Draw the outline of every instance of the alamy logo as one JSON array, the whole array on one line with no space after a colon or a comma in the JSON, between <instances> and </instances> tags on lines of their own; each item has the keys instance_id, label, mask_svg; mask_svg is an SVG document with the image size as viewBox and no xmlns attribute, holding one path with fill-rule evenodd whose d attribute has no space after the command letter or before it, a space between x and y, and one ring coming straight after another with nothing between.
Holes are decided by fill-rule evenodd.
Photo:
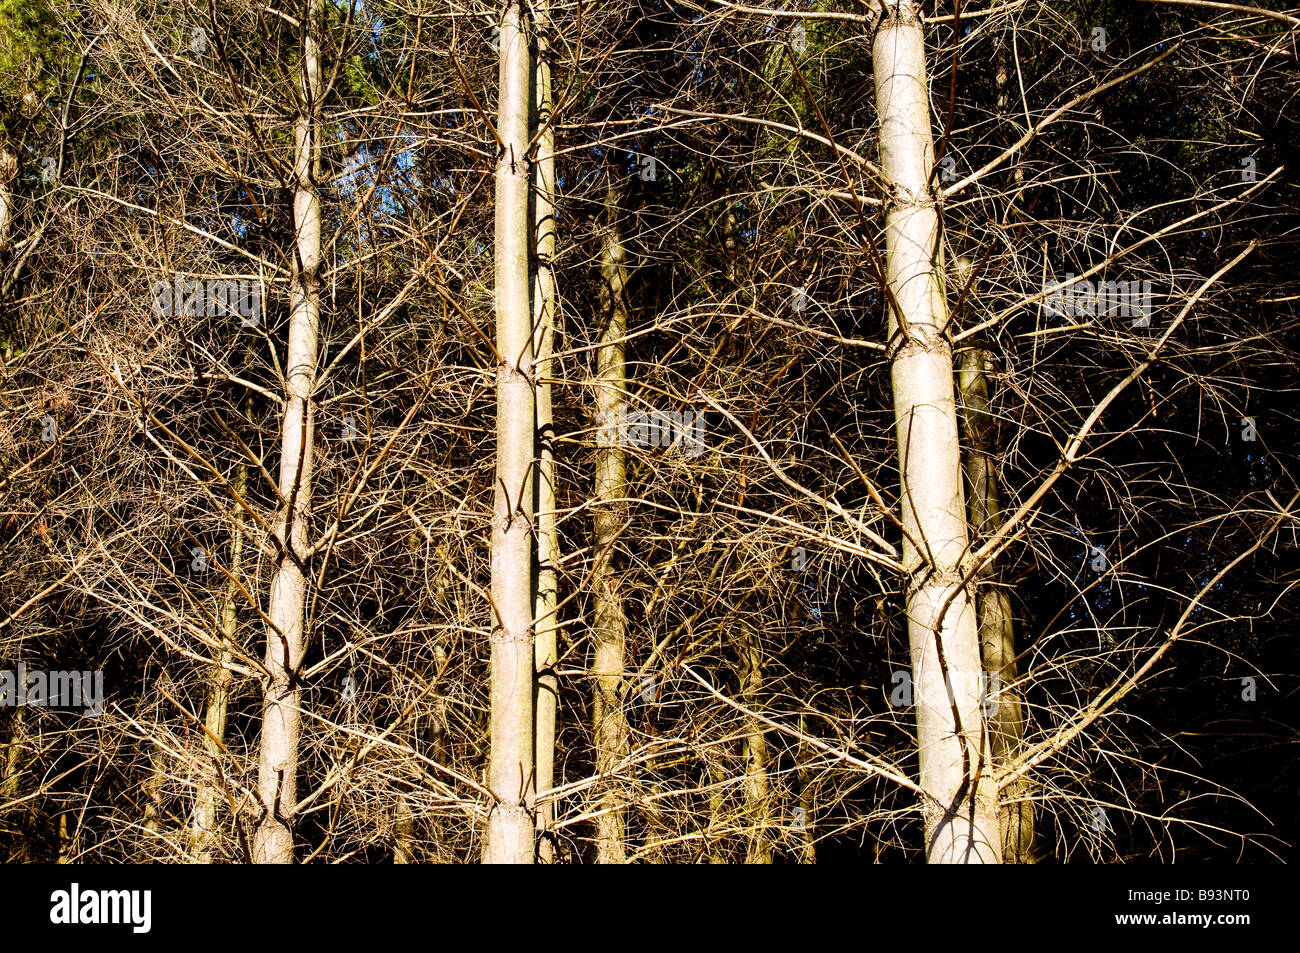
<instances>
[{"instance_id":1,"label":"alamy logo","mask_svg":"<svg viewBox=\"0 0 1300 953\"><path fill-rule=\"evenodd\" d=\"M36 669L29 670L24 663L19 663L16 671L0 670L0 707L84 708L89 715L101 715L104 709L103 682L103 671L47 671Z\"/></svg>"},{"instance_id":2,"label":"alamy logo","mask_svg":"<svg viewBox=\"0 0 1300 953\"><path fill-rule=\"evenodd\" d=\"M915 702L914 696L919 696L919 690L914 688L910 670L903 669L892 672L891 677L890 704L896 708L912 708ZM998 713L998 697L1001 690L999 677L982 670L979 674L979 692L981 710L985 718L992 718ZM936 699L931 702L937 704L950 703L955 696L951 681L945 675L944 682L945 699Z\"/></svg>"},{"instance_id":3,"label":"alamy logo","mask_svg":"<svg viewBox=\"0 0 1300 953\"><path fill-rule=\"evenodd\" d=\"M136 934L151 932L151 890L82 890L75 881L68 890L56 890L51 895L50 923L58 925L103 924L130 924Z\"/></svg>"},{"instance_id":4,"label":"alamy logo","mask_svg":"<svg viewBox=\"0 0 1300 953\"><path fill-rule=\"evenodd\" d=\"M687 456L696 456L704 451L704 415L693 411L671 412L656 411L644 412L637 411L620 415L612 412L602 412L597 415L597 444L601 446L626 446L642 448L677 447Z\"/></svg>"},{"instance_id":5,"label":"alamy logo","mask_svg":"<svg viewBox=\"0 0 1300 953\"><path fill-rule=\"evenodd\" d=\"M1133 318L1133 327L1149 327L1152 308L1152 281L1140 281L1095 282L1075 278L1074 272L1066 274L1066 286L1049 293L1042 303L1043 314L1076 317L1104 317L1113 316Z\"/></svg>"},{"instance_id":6,"label":"alamy logo","mask_svg":"<svg viewBox=\"0 0 1300 953\"><path fill-rule=\"evenodd\" d=\"M242 326L250 328L258 326L262 312L262 299L259 281L248 279L218 279L207 281L177 278L172 284L162 281L152 282L151 289L153 299L152 312L154 317L204 316L211 317L240 316Z\"/></svg>"}]
</instances>

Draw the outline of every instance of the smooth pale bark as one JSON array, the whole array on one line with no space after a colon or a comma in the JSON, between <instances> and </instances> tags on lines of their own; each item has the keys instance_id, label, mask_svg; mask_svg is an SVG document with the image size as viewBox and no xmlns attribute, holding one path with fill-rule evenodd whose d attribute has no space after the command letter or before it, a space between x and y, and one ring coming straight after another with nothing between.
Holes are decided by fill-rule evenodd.
<instances>
[{"instance_id":1,"label":"smooth pale bark","mask_svg":"<svg viewBox=\"0 0 1300 953\"><path fill-rule=\"evenodd\" d=\"M559 688L555 668L557 662L559 623L557 616L559 541L556 513L556 467L554 453L555 434L552 407L553 350L555 329L556 286L553 266L556 248L554 131L548 124L554 110L549 56L550 0L534 3L536 34L534 49L535 124L541 129L534 166L533 218L537 256L533 300L537 378L536 401L536 429L538 440L538 460L534 483L538 557L534 615L536 630L535 652L534 753L539 804L537 818L541 836L538 846L539 862L554 862L554 846L550 832L554 819L554 803L541 799L554 785L554 750Z\"/></svg>"},{"instance_id":2,"label":"smooth pale bark","mask_svg":"<svg viewBox=\"0 0 1300 953\"><path fill-rule=\"evenodd\" d=\"M1018 677L1013 622L1009 597L999 585L996 562L990 560L981 567L976 595L983 664L989 675L989 692L997 704L988 720L994 768L1006 763L1018 752L1024 735L1023 701L1016 684ZM959 376L967 441L965 464L969 519L974 532L986 536L996 532L1001 526L1000 488L993 461L995 449L995 426L989 411L989 371L993 357L984 349L974 348L962 354ZM1023 777L1002 793L999 811L1002 857L1005 863L1031 863L1033 856L1033 806L1026 798L1029 788Z\"/></svg>"},{"instance_id":3,"label":"smooth pale bark","mask_svg":"<svg viewBox=\"0 0 1300 953\"><path fill-rule=\"evenodd\" d=\"M892 192L886 214L886 267L889 292L889 342L900 470L907 608L927 861L933 863L997 863L1000 857L996 797L981 709L981 656L975 609L968 588L961 586L968 550L951 346L947 336L947 314L942 277L943 254L940 225L930 179L935 162L920 10L912 0L893 3L879 26L873 44L873 65L880 129L881 166Z\"/></svg>"},{"instance_id":4,"label":"smooth pale bark","mask_svg":"<svg viewBox=\"0 0 1300 953\"><path fill-rule=\"evenodd\" d=\"M530 171L527 159L531 89L529 48L520 2L514 0L504 9L499 36L499 95L497 131L504 148L497 160L495 184L495 266L496 348L502 362L497 369L497 447L495 497L491 539L491 595L495 617L491 637L491 695L489 787L494 801L489 812L483 855L484 863L530 863L534 862L534 827L533 696L535 677L533 618L533 525L532 472L535 448L535 391L531 302L529 202Z\"/></svg>"},{"instance_id":5,"label":"smooth pale bark","mask_svg":"<svg viewBox=\"0 0 1300 953\"><path fill-rule=\"evenodd\" d=\"M625 455L620 438L626 407L626 371L624 345L628 321L626 252L621 238L619 218L620 195L612 180L606 195L607 222L602 242L600 302L604 319L599 338L595 396L596 418L604 433L596 451L593 493L593 567L592 582L595 645L591 669L593 689L592 714L597 773L601 776L596 817L597 863L625 863L625 795L614 773L627 752L628 728L623 703L625 631L616 541L626 515Z\"/></svg>"},{"instance_id":6,"label":"smooth pale bark","mask_svg":"<svg viewBox=\"0 0 1300 953\"><path fill-rule=\"evenodd\" d=\"M224 745L233 676L230 669L237 623L237 600L240 594L239 580L242 566L244 516L242 507L235 505L231 512L232 534L228 571L231 577L222 598L218 620L219 647L214 655L212 681L205 709L203 743L207 759L203 767L205 773L199 784L191 832L193 863L212 864L216 840L217 818L222 796L219 771ZM247 465L239 464L233 483L235 491L242 497L247 491Z\"/></svg>"},{"instance_id":7,"label":"smooth pale bark","mask_svg":"<svg viewBox=\"0 0 1300 953\"><path fill-rule=\"evenodd\" d=\"M317 375L319 323L319 273L322 245L322 210L315 182L320 156L320 99L323 87L320 37L324 0L311 0L304 26L300 94L295 129L293 219L295 237L283 415L280 452L279 487L282 499L274 530L281 550L271 580L266 613L269 619L265 664L268 674L264 694L259 764L258 792L263 812L253 836L253 860L258 863L292 863L293 833L300 724L300 692L296 677L303 653L306 585L303 560L309 548L307 537L314 450L314 409L311 402Z\"/></svg>"}]
</instances>

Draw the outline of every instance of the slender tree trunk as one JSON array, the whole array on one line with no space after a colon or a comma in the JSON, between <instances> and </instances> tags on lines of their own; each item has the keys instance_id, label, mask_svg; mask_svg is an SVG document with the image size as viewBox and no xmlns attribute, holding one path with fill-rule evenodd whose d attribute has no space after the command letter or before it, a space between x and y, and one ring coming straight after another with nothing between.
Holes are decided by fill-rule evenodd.
<instances>
[{"instance_id":1,"label":"slender tree trunk","mask_svg":"<svg viewBox=\"0 0 1300 953\"><path fill-rule=\"evenodd\" d=\"M991 561L981 567L976 597L983 662L989 678L989 694L997 703L988 723L994 767L1005 763L1019 750L1024 734L1023 700L1015 684L1018 678L1013 622L1009 597L999 585L996 564ZM999 486L994 465L995 427L989 412L988 371L991 365L991 354L976 347L962 354L960 380L967 436L965 466L970 526L982 536L995 533L1002 523ZM1033 833L1033 811L1029 800L1018 800L1029 792L1023 778L1006 791L998 809L1003 861L1009 863L1032 863Z\"/></svg>"},{"instance_id":2,"label":"slender tree trunk","mask_svg":"<svg viewBox=\"0 0 1300 953\"><path fill-rule=\"evenodd\" d=\"M23 739L23 708L16 707L12 718L9 739L5 747L3 756L0 760L0 805L17 797L21 784Z\"/></svg>"},{"instance_id":3,"label":"slender tree trunk","mask_svg":"<svg viewBox=\"0 0 1300 953\"><path fill-rule=\"evenodd\" d=\"M747 715L746 733L743 741L742 752L745 765L744 802L747 839L746 864L772 864L770 801L766 738L762 722ZM739 656L737 668L740 684L739 692L741 704L753 711L759 705L762 686L761 647L756 634L746 622L739 622L736 647Z\"/></svg>"},{"instance_id":4,"label":"slender tree trunk","mask_svg":"<svg viewBox=\"0 0 1300 953\"><path fill-rule=\"evenodd\" d=\"M227 585L219 611L219 648L213 660L212 680L204 718L205 735L202 740L208 761L204 766L205 775L199 786L192 828L193 859L196 864L211 864L216 843L217 817L222 795L219 771L224 745L233 676L230 670L237 622L237 602L241 590L236 581L240 578L243 548L243 509L235 504L231 512L232 536L228 571L233 578ZM241 496L245 496L247 485L247 466L241 463L236 470L234 488Z\"/></svg>"},{"instance_id":5,"label":"slender tree trunk","mask_svg":"<svg viewBox=\"0 0 1300 953\"><path fill-rule=\"evenodd\" d=\"M316 379L320 313L318 283L322 249L322 211L315 181L319 163L322 74L320 35L323 22L323 0L308 0L303 35L300 99L295 127L293 222L296 241L290 297L290 325L285 367L285 403L282 427L279 489L283 499L277 518L276 533L281 551L269 586L266 667L269 674L264 697L258 788L263 813L253 837L253 858L256 863L291 863L300 723L297 672L303 654L306 587L304 556L308 550L307 531L314 447L314 416L312 397Z\"/></svg>"},{"instance_id":6,"label":"slender tree trunk","mask_svg":"<svg viewBox=\"0 0 1300 953\"><path fill-rule=\"evenodd\" d=\"M415 830L415 824L409 801L405 794L399 792L394 810L394 841L393 864L398 865L414 864L413 842Z\"/></svg>"},{"instance_id":7,"label":"slender tree trunk","mask_svg":"<svg viewBox=\"0 0 1300 953\"><path fill-rule=\"evenodd\" d=\"M816 864L816 847L813 823L813 814L815 806L812 789L810 785L811 773L807 766L807 744L800 738L796 751L799 765L798 772L800 807L799 823L795 825L801 841L800 864ZM799 724L800 736L806 735L804 718L801 714Z\"/></svg>"},{"instance_id":8,"label":"slender tree trunk","mask_svg":"<svg viewBox=\"0 0 1300 953\"><path fill-rule=\"evenodd\" d=\"M8 141L0 142L0 250L4 249L9 242L14 210L14 199L13 186L18 170L18 157L9 147Z\"/></svg>"},{"instance_id":9,"label":"slender tree trunk","mask_svg":"<svg viewBox=\"0 0 1300 953\"><path fill-rule=\"evenodd\" d=\"M994 771L1014 757L1022 744L1025 726L1022 694L1015 685L1018 678L1013 621L1008 595L998 586L1000 572L992 560L981 567L976 596L984 667L990 680L989 693L996 691L997 706L988 722ZM997 429L989 412L991 353L980 347L963 352L959 374L967 439L965 465L969 520L976 535L995 533L1002 523L999 486L994 463L997 446ZM999 794L999 822L1003 861L1007 863L1033 863L1034 820L1028 779L1023 776ZM994 58L997 115L1005 123L1009 116L1010 61L1006 37L999 37ZM965 256L955 262L954 274L963 288L972 280L973 265ZM1023 180L1023 164L1017 160L1012 166L1009 185L1017 188ZM1005 125L1008 147L1017 136L1013 126Z\"/></svg>"},{"instance_id":10,"label":"slender tree trunk","mask_svg":"<svg viewBox=\"0 0 1300 953\"><path fill-rule=\"evenodd\" d=\"M711 758L707 763L710 784L709 791L709 799L708 822L705 833L705 844L708 851L710 864L724 864L728 862L722 847L723 840L726 835L727 819L724 815L725 801L725 790L727 786L727 776L720 761Z\"/></svg>"},{"instance_id":11,"label":"slender tree trunk","mask_svg":"<svg viewBox=\"0 0 1300 953\"><path fill-rule=\"evenodd\" d=\"M147 860L152 854L152 850L161 838L165 808L163 800L163 791L166 781L166 760L161 746L154 745L150 754L149 774L143 786L143 808L142 829L150 836L141 844L142 860ZM61 814L60 819L60 858L63 853L67 833L66 814ZM164 671L159 678L164 690L170 693L174 690L169 675Z\"/></svg>"},{"instance_id":12,"label":"slender tree trunk","mask_svg":"<svg viewBox=\"0 0 1300 953\"><path fill-rule=\"evenodd\" d=\"M444 691L440 690L433 697L433 719L429 730L430 758L438 764L447 764L449 759L448 742L449 723L447 713L447 697ZM442 645L435 645L435 661L438 680L442 683L450 660Z\"/></svg>"},{"instance_id":13,"label":"slender tree trunk","mask_svg":"<svg viewBox=\"0 0 1300 953\"><path fill-rule=\"evenodd\" d=\"M747 837L746 864L769 864L773 862L770 838L770 786L767 771L767 751L766 738L762 722L747 716L746 734L741 747L745 768L744 803ZM763 682L761 642L752 627L743 621L736 626L735 642L741 702L752 711L758 704ZM731 203L726 202L721 216L727 279L737 285L737 254L740 246L739 225ZM723 185L725 176L720 165L714 164L713 180L716 188Z\"/></svg>"},{"instance_id":14,"label":"slender tree trunk","mask_svg":"<svg viewBox=\"0 0 1300 953\"><path fill-rule=\"evenodd\" d=\"M981 665L979 636L970 592L960 584L967 563L968 541L953 377L954 372L942 278L943 253L940 225L930 180L934 161L921 13L913 0L899 0L889 6L873 41L873 62L880 128L881 166L892 192L886 215L886 265L889 296L889 342L901 478L900 502L904 528L903 561L908 570L906 599L916 712L927 860L932 863L998 863L999 856L996 797L981 709Z\"/></svg>"},{"instance_id":15,"label":"slender tree trunk","mask_svg":"<svg viewBox=\"0 0 1300 953\"><path fill-rule=\"evenodd\" d=\"M538 141L538 153L534 168L533 217L537 257L533 304L537 376L536 430L539 440L537 473L534 483L538 546L538 572L535 603L536 642L535 735L536 788L539 796L549 793L554 783L554 753L559 684L555 671L558 654L559 621L557 616L559 543L556 509L556 473L551 384L555 327L556 290L553 264L556 250L554 130L549 127L553 106L549 52L550 0L535 2L534 89L537 128L545 127ZM551 830L554 819L554 804L548 800L539 802L538 819L541 835L538 847L538 859L545 864L555 861Z\"/></svg>"},{"instance_id":16,"label":"slender tree trunk","mask_svg":"<svg viewBox=\"0 0 1300 953\"><path fill-rule=\"evenodd\" d=\"M68 818L70 813L65 811L59 815L58 828L58 841L59 845L56 864L72 864L75 851L75 840L70 831Z\"/></svg>"},{"instance_id":17,"label":"slender tree trunk","mask_svg":"<svg viewBox=\"0 0 1300 953\"><path fill-rule=\"evenodd\" d=\"M642 809L645 820L646 834L641 854L646 864L657 865L665 863L664 854L664 845L672 836L661 804L662 798L667 788L663 783L651 779L647 783L647 796L642 803ZM647 759L644 773L653 776L656 765L655 759Z\"/></svg>"},{"instance_id":18,"label":"slender tree trunk","mask_svg":"<svg viewBox=\"0 0 1300 953\"><path fill-rule=\"evenodd\" d=\"M491 639L491 713L489 784L494 800L489 815L483 857L485 863L532 863L534 859L534 826L533 697L535 678L535 654L533 632L533 506L532 471L535 449L535 389L529 263L529 165L527 158L531 85L528 41L520 0L511 0L504 11L499 36L500 53L498 134L504 146L496 166L495 283L497 351L501 359L497 379L497 447L495 501L492 527L491 592L495 618Z\"/></svg>"},{"instance_id":19,"label":"slender tree trunk","mask_svg":"<svg viewBox=\"0 0 1300 953\"><path fill-rule=\"evenodd\" d=\"M600 301L604 318L597 351L596 418L602 430L595 460L593 522L593 572L592 579L594 631L592 716L598 774L602 777L596 823L598 863L625 863L624 791L614 774L628 747L628 728L623 704L625 624L618 574L617 539L626 515L625 455L620 439L626 411L626 372L624 346L628 317L625 286L628 276L619 220L620 194L612 178L606 197L607 224L602 241Z\"/></svg>"}]
</instances>

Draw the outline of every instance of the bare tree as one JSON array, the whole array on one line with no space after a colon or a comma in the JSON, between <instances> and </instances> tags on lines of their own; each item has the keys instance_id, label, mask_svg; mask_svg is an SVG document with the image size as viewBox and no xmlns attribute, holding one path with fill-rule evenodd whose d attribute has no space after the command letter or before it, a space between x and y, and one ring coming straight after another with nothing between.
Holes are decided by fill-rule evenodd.
<instances>
[{"instance_id":1,"label":"bare tree","mask_svg":"<svg viewBox=\"0 0 1300 953\"><path fill-rule=\"evenodd\" d=\"M544 864L554 861L553 826L555 810L550 793L555 781L556 718L559 707L559 683L556 671L560 625L558 595L560 552L557 507L554 417L552 403L552 387L557 368L553 357L557 318L556 262L557 250L554 108L552 85L550 35L552 28L549 0L534 3L533 102L537 143L531 208L535 232L536 262L533 300L536 366L536 432L539 443L534 485L535 493L534 511L538 537L537 580L534 610L536 682L534 711L535 731L534 749L539 830L538 857Z\"/></svg>"},{"instance_id":2,"label":"bare tree","mask_svg":"<svg viewBox=\"0 0 1300 953\"><path fill-rule=\"evenodd\" d=\"M315 182L320 164L321 100L325 90L322 54L323 0L309 0L301 26L302 50L292 166L294 249L289 332L285 361L284 415L282 419L278 492L283 501L277 519L275 541L279 554L267 601L267 683L264 696L258 791L263 813L253 840L254 861L262 863L289 863L293 857L292 821L296 808L301 694L297 684L304 646L308 559L310 555L307 514L310 510L315 443L313 398L316 385L320 318L319 273L322 257L322 212Z\"/></svg>"},{"instance_id":3,"label":"bare tree","mask_svg":"<svg viewBox=\"0 0 1300 953\"><path fill-rule=\"evenodd\" d=\"M493 608L489 787L493 793L483 854L485 863L532 863L534 858L534 744L533 701L535 664L533 582L533 492L536 426L533 315L531 306L529 188L530 104L532 97L529 30L521 1L509 2L501 19L497 135L500 150L496 167L495 288L497 372L497 434L495 502L492 521L492 602Z\"/></svg>"},{"instance_id":4,"label":"bare tree","mask_svg":"<svg viewBox=\"0 0 1300 953\"><path fill-rule=\"evenodd\" d=\"M595 463L593 488L592 587L593 598L592 715L596 770L602 781L595 835L599 863L625 863L625 797L620 780L627 749L627 727L624 711L625 621L618 560L618 539L626 524L626 487L623 436L627 429L626 369L623 344L628 330L627 263L621 228L621 195L618 183L611 178L605 200L605 229L602 239L599 349L596 359L595 415L601 438Z\"/></svg>"},{"instance_id":5,"label":"bare tree","mask_svg":"<svg viewBox=\"0 0 1300 953\"><path fill-rule=\"evenodd\" d=\"M944 250L930 179L935 166L923 30L918 5L904 0L887 9L872 48L880 127L881 168L890 197L885 226L890 349L900 471L903 546L920 764L920 782L925 798L927 858L932 863L997 863L1000 858L995 789L982 713L980 644L975 609L965 580L968 539L943 270Z\"/></svg>"}]
</instances>

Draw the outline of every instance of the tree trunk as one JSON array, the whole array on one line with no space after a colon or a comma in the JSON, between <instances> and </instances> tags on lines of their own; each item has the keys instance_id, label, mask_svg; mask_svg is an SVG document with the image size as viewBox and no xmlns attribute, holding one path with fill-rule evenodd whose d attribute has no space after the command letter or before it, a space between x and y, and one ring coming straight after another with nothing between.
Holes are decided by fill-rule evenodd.
<instances>
[{"instance_id":1,"label":"tree trunk","mask_svg":"<svg viewBox=\"0 0 1300 953\"><path fill-rule=\"evenodd\" d=\"M55 864L72 864L75 851L75 840L69 830L68 812L59 813L58 830L58 852Z\"/></svg>"},{"instance_id":2,"label":"tree trunk","mask_svg":"<svg viewBox=\"0 0 1300 953\"><path fill-rule=\"evenodd\" d=\"M594 628L592 721L596 752L596 770L602 778L596 819L597 859L598 863L624 863L624 793L614 774L627 751L628 729L623 704L625 625L619 582L616 540L626 515L625 456L620 439L626 411L626 371L624 349L628 312L625 286L628 276L619 220L620 194L612 178L616 173L613 169L606 197L607 224L602 243L600 301L604 318L597 351L596 416L600 431L595 462L593 522L593 568L592 581Z\"/></svg>"},{"instance_id":3,"label":"tree trunk","mask_svg":"<svg viewBox=\"0 0 1300 953\"><path fill-rule=\"evenodd\" d=\"M995 863L999 861L996 797L980 703L981 666L979 636L970 592L961 583L967 561L968 546L951 353L942 275L942 238L930 179L935 160L929 113L924 41L919 9L913 0L898 0L881 21L873 43L873 63L880 127L881 166L892 192L886 215L886 266L889 297L889 342L901 481L900 503L904 528L903 561L907 568L906 597L915 699L927 861L933 863Z\"/></svg>"},{"instance_id":4,"label":"tree trunk","mask_svg":"<svg viewBox=\"0 0 1300 953\"><path fill-rule=\"evenodd\" d=\"M275 528L280 551L269 589L266 664L268 674L264 697L258 788L263 813L253 837L253 860L258 863L291 863L293 859L293 824L300 724L297 672L303 653L306 588L303 559L308 550L307 533L314 446L314 413L311 401L315 385L320 314L318 284L322 244L322 211L314 179L319 167L320 99L323 90L320 36L323 20L323 0L309 0L303 31L301 88L295 130L293 220L296 243L290 297L290 325L285 367L285 403L281 437L279 483L282 501Z\"/></svg>"},{"instance_id":5,"label":"tree trunk","mask_svg":"<svg viewBox=\"0 0 1300 953\"><path fill-rule=\"evenodd\" d=\"M1018 751L1025 731L1022 698L1015 685L1018 675L1011 604L1006 592L998 586L998 574L993 560L981 567L976 597L983 662L989 678L988 693L997 702L988 722L994 767L1005 763ZM965 466L969 517L973 531L984 536L995 533L1002 523L999 486L993 462L996 430L989 412L989 387L987 373L992 361L990 353L977 347L962 354L960 380L967 437ZM1003 862L1010 863L1032 863L1033 813L1029 800L1016 800L1029 792L1023 777L1014 783L998 806Z\"/></svg>"},{"instance_id":6,"label":"tree trunk","mask_svg":"<svg viewBox=\"0 0 1300 953\"><path fill-rule=\"evenodd\" d=\"M533 637L533 506L531 477L535 448L535 391L529 263L529 165L527 159L531 84L528 43L520 0L511 0L504 11L499 36L500 52L498 134L504 146L496 166L495 257L496 345L500 361L497 377L497 451L494 512L492 526L491 593L495 617L491 640L491 712L489 784L494 802L490 809L483 856L484 863L532 863L534 859L533 695L535 678L535 653Z\"/></svg>"},{"instance_id":7,"label":"tree trunk","mask_svg":"<svg viewBox=\"0 0 1300 953\"><path fill-rule=\"evenodd\" d=\"M163 822L165 810L163 795L166 779L166 758L163 747L154 743L149 758L149 775L142 786L143 802L142 830L148 835L141 844L140 862L148 862L153 858L155 849L160 841L165 841ZM59 815L60 851L58 863L63 863L64 845L67 839L67 814ZM164 670L158 677L164 691L171 692L174 688L168 673Z\"/></svg>"},{"instance_id":8,"label":"tree trunk","mask_svg":"<svg viewBox=\"0 0 1300 953\"><path fill-rule=\"evenodd\" d=\"M553 374L556 292L553 264L556 248L554 131L548 125L539 138L534 170L533 218L537 257L533 304L537 377L536 430L539 442L534 501L538 540L538 570L535 604L535 736L536 788L539 796L549 793L554 783L554 752L558 696L557 662L559 624L557 615L559 542L556 514L556 474L551 379ZM535 122L540 129L551 120L553 105L549 54L550 0L540 0L534 5L535 27L534 64ZM539 860L546 864L555 861L551 830L554 819L554 804L548 800L539 803L538 821L542 835L538 845Z\"/></svg>"},{"instance_id":9,"label":"tree trunk","mask_svg":"<svg viewBox=\"0 0 1300 953\"><path fill-rule=\"evenodd\" d=\"M817 863L813 818L815 803L810 785L811 773L807 766L806 744L802 737L806 735L805 718L801 714L799 722L800 739L796 751L799 766L798 771L800 810L795 827L801 841L800 864L813 864Z\"/></svg>"},{"instance_id":10,"label":"tree trunk","mask_svg":"<svg viewBox=\"0 0 1300 953\"><path fill-rule=\"evenodd\" d=\"M228 583L220 605L218 638L220 645L213 659L212 681L204 717L205 732L202 742L208 759L197 795L192 831L193 860L199 864L211 864L216 843L217 818L222 792L220 767L224 745L233 676L230 670L237 622L237 605L243 548L243 509L236 504L231 510L232 536L228 571L232 578ZM247 466L241 463L236 470L233 489L242 496L247 492Z\"/></svg>"},{"instance_id":11,"label":"tree trunk","mask_svg":"<svg viewBox=\"0 0 1300 953\"><path fill-rule=\"evenodd\" d=\"M393 824L394 838L393 865L405 865L414 863L413 843L415 831L414 817L407 796L399 791L394 809L394 819Z\"/></svg>"},{"instance_id":12,"label":"tree trunk","mask_svg":"<svg viewBox=\"0 0 1300 953\"><path fill-rule=\"evenodd\" d=\"M772 864L770 836L770 786L767 771L767 746L762 722L746 715L746 732L742 745L742 755L745 766L744 805L747 844L746 864ZM743 620L736 625L734 642L736 651L741 703L751 711L757 708L763 683L761 643L753 628ZM737 254L740 246L739 225L729 200L724 206L721 216L721 225L724 241L726 276L733 286L738 284ZM713 180L715 187L722 187L725 177L721 165L714 163Z\"/></svg>"},{"instance_id":13,"label":"tree trunk","mask_svg":"<svg viewBox=\"0 0 1300 953\"><path fill-rule=\"evenodd\" d=\"M4 755L0 759L0 804L15 799L21 787L22 753L24 745L23 718L24 708L18 707L14 711L10 729L10 736L4 750Z\"/></svg>"},{"instance_id":14,"label":"tree trunk","mask_svg":"<svg viewBox=\"0 0 1300 953\"><path fill-rule=\"evenodd\" d=\"M767 767L768 754L763 723L757 719L747 715L742 751L745 766L744 813L747 842L746 864L772 864L772 851L770 833L770 789ZM762 687L761 647L758 637L748 623L739 621L735 641L738 654L739 695L741 704L749 710L756 710L761 704L760 694Z\"/></svg>"},{"instance_id":15,"label":"tree trunk","mask_svg":"<svg viewBox=\"0 0 1300 953\"><path fill-rule=\"evenodd\" d=\"M9 242L14 210L14 199L13 186L18 170L18 156L9 148L8 141L0 142L0 250L4 249Z\"/></svg>"},{"instance_id":16,"label":"tree trunk","mask_svg":"<svg viewBox=\"0 0 1300 953\"><path fill-rule=\"evenodd\" d=\"M728 864L722 845L726 834L728 823L725 814L725 792L728 784L727 776L719 759L706 756L709 779L709 798L708 821L704 836L705 848L708 852L710 864Z\"/></svg>"}]
</instances>

